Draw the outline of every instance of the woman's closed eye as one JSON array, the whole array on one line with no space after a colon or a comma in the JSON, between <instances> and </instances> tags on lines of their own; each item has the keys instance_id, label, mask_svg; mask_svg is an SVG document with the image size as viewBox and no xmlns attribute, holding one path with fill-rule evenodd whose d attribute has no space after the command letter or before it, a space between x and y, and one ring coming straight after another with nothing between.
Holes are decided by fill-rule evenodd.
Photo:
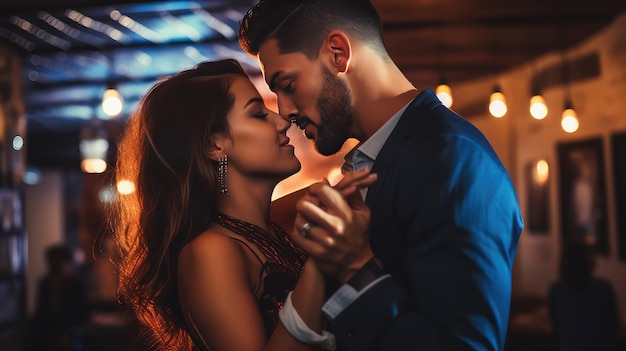
<instances>
[{"instance_id":1,"label":"woman's closed eye","mask_svg":"<svg viewBox=\"0 0 626 351\"><path fill-rule=\"evenodd\" d=\"M265 119L266 119L268 115L268 113L264 111L262 111L260 112L255 113L252 115L254 118Z\"/></svg>"}]
</instances>

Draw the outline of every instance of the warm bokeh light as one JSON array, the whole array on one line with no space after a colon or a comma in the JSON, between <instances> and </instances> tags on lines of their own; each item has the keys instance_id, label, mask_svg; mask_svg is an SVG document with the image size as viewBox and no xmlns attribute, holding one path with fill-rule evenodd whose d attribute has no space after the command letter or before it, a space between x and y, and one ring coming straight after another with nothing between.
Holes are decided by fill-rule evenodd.
<instances>
[{"instance_id":1,"label":"warm bokeh light","mask_svg":"<svg viewBox=\"0 0 626 351\"><path fill-rule=\"evenodd\" d=\"M339 152L331 156L321 156L315 149L312 141L306 139L302 131L294 125L288 130L287 134L290 138L290 144L294 145L295 149L295 153L302 165L302 169L297 173L279 183L274 190L272 197L272 201L283 196L318 182L325 178L333 185L337 183L341 178L340 170L344 161L344 157L352 148L358 144L357 139L348 139Z\"/></svg>"},{"instance_id":2,"label":"warm bokeh light","mask_svg":"<svg viewBox=\"0 0 626 351\"><path fill-rule=\"evenodd\" d=\"M330 184L334 186L335 185L343 178L343 173L342 175L341 167L334 167L332 168L331 168L328 174L327 178Z\"/></svg>"},{"instance_id":3,"label":"warm bokeh light","mask_svg":"<svg viewBox=\"0 0 626 351\"><path fill-rule=\"evenodd\" d=\"M128 180L123 179L119 181L118 181L116 186L117 190L117 192L121 194L122 195L128 195L134 192L135 191L135 187L134 183Z\"/></svg>"},{"instance_id":4,"label":"warm bokeh light","mask_svg":"<svg viewBox=\"0 0 626 351\"><path fill-rule=\"evenodd\" d=\"M533 96L530 100L530 113L532 117L538 120L544 119L548 113L548 109L544 99L541 95L538 94Z\"/></svg>"},{"instance_id":5,"label":"warm bokeh light","mask_svg":"<svg viewBox=\"0 0 626 351\"><path fill-rule=\"evenodd\" d=\"M564 131L568 133L574 133L579 127L579 123L575 110L571 108L568 108L563 111L561 122L561 125Z\"/></svg>"},{"instance_id":6,"label":"warm bokeh light","mask_svg":"<svg viewBox=\"0 0 626 351\"><path fill-rule=\"evenodd\" d=\"M490 100L489 111L493 117L499 118L503 117L507 112L507 107L505 99L504 94L499 91L494 91L491 95Z\"/></svg>"},{"instance_id":7,"label":"warm bokeh light","mask_svg":"<svg viewBox=\"0 0 626 351\"><path fill-rule=\"evenodd\" d=\"M106 161L103 160L98 158L86 158L88 159L83 159L81 162L81 168L83 172L88 173L102 173L107 169L107 165Z\"/></svg>"},{"instance_id":8,"label":"warm bokeh light","mask_svg":"<svg viewBox=\"0 0 626 351\"><path fill-rule=\"evenodd\" d=\"M549 166L547 162L547 161L542 159L542 160L537 161L535 168L534 176L536 184L542 185L546 183L548 179L549 175Z\"/></svg>"},{"instance_id":9,"label":"warm bokeh light","mask_svg":"<svg viewBox=\"0 0 626 351\"><path fill-rule=\"evenodd\" d=\"M114 117L120 114L123 108L123 102L122 98L120 94L117 90L113 88L109 88L104 92L102 102L102 107L105 114L111 117Z\"/></svg>"},{"instance_id":10,"label":"warm bokeh light","mask_svg":"<svg viewBox=\"0 0 626 351\"><path fill-rule=\"evenodd\" d=\"M106 158L109 145L108 141L106 139L98 138L96 139L89 139L81 140L79 145L81 156L81 169L86 173L103 173L107 168Z\"/></svg>"},{"instance_id":11,"label":"warm bokeh light","mask_svg":"<svg viewBox=\"0 0 626 351\"><path fill-rule=\"evenodd\" d=\"M452 105L453 101L451 90L451 88L446 84L441 84L436 87L436 91L435 92L439 100L441 101L443 105L449 108Z\"/></svg>"}]
</instances>

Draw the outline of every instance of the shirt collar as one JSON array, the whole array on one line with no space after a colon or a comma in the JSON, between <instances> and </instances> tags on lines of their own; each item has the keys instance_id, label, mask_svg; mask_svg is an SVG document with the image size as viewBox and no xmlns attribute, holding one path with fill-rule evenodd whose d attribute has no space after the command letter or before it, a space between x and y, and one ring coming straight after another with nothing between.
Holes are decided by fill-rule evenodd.
<instances>
[{"instance_id":1,"label":"shirt collar","mask_svg":"<svg viewBox=\"0 0 626 351\"><path fill-rule=\"evenodd\" d=\"M369 138L364 142L358 145L356 149L368 157L372 160L375 160L378 154L387 140L390 135L397 124L400 118L412 101L405 105L398 111L380 128Z\"/></svg>"}]
</instances>

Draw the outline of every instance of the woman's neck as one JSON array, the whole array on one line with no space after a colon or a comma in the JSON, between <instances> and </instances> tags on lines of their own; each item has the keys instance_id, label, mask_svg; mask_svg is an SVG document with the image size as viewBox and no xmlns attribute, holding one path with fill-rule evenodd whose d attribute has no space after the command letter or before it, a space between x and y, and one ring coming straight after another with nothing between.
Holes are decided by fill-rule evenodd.
<instances>
[{"instance_id":1,"label":"woman's neck","mask_svg":"<svg viewBox=\"0 0 626 351\"><path fill-rule=\"evenodd\" d=\"M230 216L258 226L267 230L271 229L270 210L271 196L275 185L267 185L267 182L260 182L252 185L250 181L244 186L233 184L228 187L228 195L220 193L217 200L217 209L221 212Z\"/></svg>"}]
</instances>

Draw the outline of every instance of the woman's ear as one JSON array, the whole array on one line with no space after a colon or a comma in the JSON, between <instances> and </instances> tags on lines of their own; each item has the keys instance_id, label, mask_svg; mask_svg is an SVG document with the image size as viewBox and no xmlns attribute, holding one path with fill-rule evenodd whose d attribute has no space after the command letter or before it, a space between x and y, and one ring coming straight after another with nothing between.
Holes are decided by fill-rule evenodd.
<instances>
[{"instance_id":1,"label":"woman's ear","mask_svg":"<svg viewBox=\"0 0 626 351\"><path fill-rule=\"evenodd\" d=\"M225 154L226 154L224 149L227 137L222 136L215 136L211 138L210 146L207 149L207 153L209 158L217 162L220 158L224 158Z\"/></svg>"},{"instance_id":2,"label":"woman's ear","mask_svg":"<svg viewBox=\"0 0 626 351\"><path fill-rule=\"evenodd\" d=\"M338 72L345 73L349 67L352 50L349 38L344 32L337 30L332 30L327 36L323 46L322 47L322 57L328 57L330 61L328 67L334 67Z\"/></svg>"},{"instance_id":3,"label":"woman's ear","mask_svg":"<svg viewBox=\"0 0 626 351\"><path fill-rule=\"evenodd\" d=\"M209 158L212 160L217 162L219 160L217 159L223 158L221 149L217 149L213 147L209 147L207 153Z\"/></svg>"}]
</instances>

